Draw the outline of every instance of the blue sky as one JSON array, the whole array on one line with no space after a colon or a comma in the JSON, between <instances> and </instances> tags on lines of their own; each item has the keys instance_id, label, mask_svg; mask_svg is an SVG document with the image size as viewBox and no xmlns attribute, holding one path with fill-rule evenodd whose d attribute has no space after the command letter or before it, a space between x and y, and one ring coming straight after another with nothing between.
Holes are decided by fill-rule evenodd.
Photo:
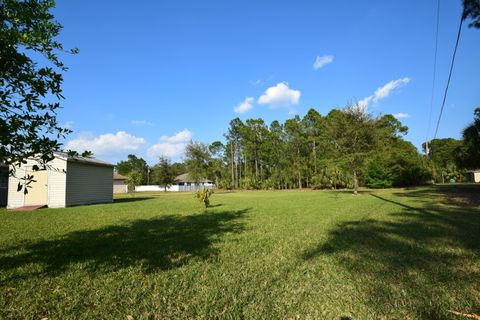
<instances>
[{"instance_id":1,"label":"blue sky","mask_svg":"<svg viewBox=\"0 0 480 320\"><path fill-rule=\"evenodd\" d=\"M92 150L98 158L113 162L126 158L127 153L137 154L153 164L161 153L180 160L186 142L191 139L207 142L222 140L231 119L238 116L242 119L262 117L268 124L273 120L283 121L295 114L304 115L311 106L324 114L351 101L361 101L373 114L388 113L404 116L401 121L411 129L406 138L419 147L427 136L432 80L437 0L413 1L94 1L58 1L54 14L64 27L60 39L68 47L79 47L79 55L62 57L70 69L65 75L63 108L59 113L60 122L74 131L65 142L69 148ZM465 27L463 31L447 102L438 136L460 138L460 132L473 118L473 109L480 104L480 92L477 81L480 70L480 30ZM430 133L432 137L447 77L461 9L461 0L441 0L436 87Z\"/></svg>"}]
</instances>

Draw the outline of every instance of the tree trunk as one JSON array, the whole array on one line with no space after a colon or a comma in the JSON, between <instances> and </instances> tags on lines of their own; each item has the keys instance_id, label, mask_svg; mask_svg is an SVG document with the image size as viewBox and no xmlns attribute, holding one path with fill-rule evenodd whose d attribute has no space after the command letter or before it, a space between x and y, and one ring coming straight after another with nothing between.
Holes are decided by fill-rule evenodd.
<instances>
[{"instance_id":1,"label":"tree trunk","mask_svg":"<svg viewBox=\"0 0 480 320\"><path fill-rule=\"evenodd\" d=\"M231 182L231 186L234 190L235 186L235 182L234 165L234 159L233 148L233 144L231 141L231 178L232 178Z\"/></svg>"},{"instance_id":2,"label":"tree trunk","mask_svg":"<svg viewBox=\"0 0 480 320\"><path fill-rule=\"evenodd\" d=\"M316 176L317 173L317 166L316 149L316 143L314 139L313 144L313 152L314 160L313 158L314 162L314 172Z\"/></svg>"},{"instance_id":3,"label":"tree trunk","mask_svg":"<svg viewBox=\"0 0 480 320\"><path fill-rule=\"evenodd\" d=\"M239 182L242 177L242 168L241 157L239 154L239 158L238 160L239 164L238 169L239 167L239 170L237 178L238 182L237 181L239 188L240 186L240 182ZM245 177L245 172L244 175Z\"/></svg>"},{"instance_id":4,"label":"tree trunk","mask_svg":"<svg viewBox=\"0 0 480 320\"><path fill-rule=\"evenodd\" d=\"M263 167L261 161L260 162L260 181L263 181Z\"/></svg>"},{"instance_id":5,"label":"tree trunk","mask_svg":"<svg viewBox=\"0 0 480 320\"><path fill-rule=\"evenodd\" d=\"M255 158L255 178L258 179L258 159L257 152L255 149L255 156L254 154Z\"/></svg>"},{"instance_id":6,"label":"tree trunk","mask_svg":"<svg viewBox=\"0 0 480 320\"><path fill-rule=\"evenodd\" d=\"M358 194L358 185L357 172L355 168L353 171L353 175L354 189L353 194L356 195Z\"/></svg>"},{"instance_id":7,"label":"tree trunk","mask_svg":"<svg viewBox=\"0 0 480 320\"><path fill-rule=\"evenodd\" d=\"M248 162L247 153L248 152L244 151L244 160L245 162L244 167L245 177L248 173L248 169L247 164Z\"/></svg>"}]
</instances>

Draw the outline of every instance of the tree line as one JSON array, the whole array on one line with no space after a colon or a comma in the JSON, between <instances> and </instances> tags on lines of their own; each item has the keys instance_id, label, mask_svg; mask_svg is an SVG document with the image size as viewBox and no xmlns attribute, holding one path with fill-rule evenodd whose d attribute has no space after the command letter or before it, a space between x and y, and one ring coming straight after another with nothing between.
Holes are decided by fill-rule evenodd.
<instances>
[{"instance_id":1,"label":"tree line","mask_svg":"<svg viewBox=\"0 0 480 320\"><path fill-rule=\"evenodd\" d=\"M262 119L249 119L244 122L237 118L231 121L224 144L218 141L211 145L193 142L188 147L184 163L171 164L168 159L161 160L159 164L150 170L144 160L133 155L122 164L117 164L117 171L129 174L135 171L135 183L147 183L163 181L170 181L173 174L188 170L195 178L201 175L213 178L219 186L231 188L271 188L334 187L355 186L362 183L369 186L407 185L421 182L430 176L437 180L439 176L458 176L462 169L479 167L479 125L480 111L476 110L474 123L463 134L463 139L455 141L440 139L431 142L427 157L422 157L411 144L400 137L407 130L391 116L358 118L354 113L335 110L324 117L318 115L312 108L303 119L295 117L281 124L277 120L267 126ZM60 140L72 132L57 122L57 112L61 109L63 74L67 69L58 55L66 53L77 54L78 48L67 50L58 39L62 26L55 18L52 12L56 1L46 0L9 0L0 2L0 131L0 164L10 166L9 175L15 175L14 165L19 166L31 157L45 164L53 159L53 151L62 149ZM480 28L480 0L462 0L462 22L469 20L469 27ZM445 157L436 155L447 149ZM168 168L168 173L158 173Z\"/></svg>"},{"instance_id":2,"label":"tree line","mask_svg":"<svg viewBox=\"0 0 480 320\"><path fill-rule=\"evenodd\" d=\"M128 160L119 162L116 167L118 172L127 175L134 170L142 175L141 182L166 186L173 183L175 176L188 172L194 182L209 177L219 188L232 189L289 189L298 188L331 189L350 188L356 190L361 185L373 188L400 187L425 184L433 181L442 182L452 179L461 180L465 170L480 167L479 158L480 108L475 111L474 122L463 131L463 140L447 139L436 139L430 142L428 154L420 154L413 144L403 139L409 129L390 114L374 116L357 104L353 104L342 109L333 109L324 117L312 107L303 118L297 115L283 123L277 121L267 124L262 118L242 120L238 118L231 120L224 136L225 142L218 141L208 144L192 140L187 146L183 163L171 163L168 158L162 156L156 165L150 168L143 159L130 154Z\"/></svg>"}]
</instances>

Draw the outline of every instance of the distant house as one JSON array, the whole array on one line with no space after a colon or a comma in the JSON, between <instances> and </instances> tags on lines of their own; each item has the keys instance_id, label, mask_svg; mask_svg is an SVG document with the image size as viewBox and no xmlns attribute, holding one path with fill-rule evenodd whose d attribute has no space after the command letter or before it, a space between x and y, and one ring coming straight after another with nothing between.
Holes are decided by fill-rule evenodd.
<instances>
[{"instance_id":1,"label":"distant house","mask_svg":"<svg viewBox=\"0 0 480 320\"><path fill-rule=\"evenodd\" d=\"M48 163L43 170L35 171L31 168L38 164L36 160L30 159L20 167L15 168L16 175L8 177L8 195L7 208L16 208L26 206L39 206L44 205L55 208L77 205L103 203L109 203L113 202L112 178L113 176L113 165L94 158L87 158L78 156L72 157L63 152L54 152L54 159ZM17 191L17 185L28 175L33 175L35 180L31 183L27 195L22 191Z\"/></svg>"},{"instance_id":2,"label":"distant house","mask_svg":"<svg viewBox=\"0 0 480 320\"><path fill-rule=\"evenodd\" d=\"M211 189L215 187L215 186L211 180L204 178L197 181L193 180L188 173L180 175L175 178L175 182L166 189L167 191L174 192L188 192L197 191L203 188L207 188ZM163 186L155 185L143 185L141 186L136 186L135 190L139 192L146 191L163 191L165 190Z\"/></svg>"},{"instance_id":3,"label":"distant house","mask_svg":"<svg viewBox=\"0 0 480 320\"><path fill-rule=\"evenodd\" d=\"M203 188L208 188L210 189L215 187L212 181L208 179L204 178L199 180L200 181L194 181L187 172L184 174L180 175L175 178L175 183L170 187L171 191L180 191L178 192L187 191L196 191Z\"/></svg>"},{"instance_id":4,"label":"distant house","mask_svg":"<svg viewBox=\"0 0 480 320\"><path fill-rule=\"evenodd\" d=\"M480 183L480 169L476 169L478 170L472 170L467 172L466 175L466 180L470 182L479 183Z\"/></svg>"},{"instance_id":5,"label":"distant house","mask_svg":"<svg viewBox=\"0 0 480 320\"><path fill-rule=\"evenodd\" d=\"M114 171L113 178L113 193L124 193L128 192L128 185L125 183L127 179L127 177L126 177L115 172Z\"/></svg>"}]
</instances>

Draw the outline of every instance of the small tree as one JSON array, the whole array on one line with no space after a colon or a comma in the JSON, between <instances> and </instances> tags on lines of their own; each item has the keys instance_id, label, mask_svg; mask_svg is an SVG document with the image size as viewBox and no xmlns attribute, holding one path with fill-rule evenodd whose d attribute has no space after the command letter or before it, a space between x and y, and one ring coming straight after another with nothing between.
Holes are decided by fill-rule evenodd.
<instances>
[{"instance_id":1,"label":"small tree","mask_svg":"<svg viewBox=\"0 0 480 320\"><path fill-rule=\"evenodd\" d=\"M175 176L172 170L172 166L170 161L167 157L163 156L162 155L159 159L159 163L154 166L153 169L153 179L156 184L164 186L164 191L166 192L168 187L172 184L174 183Z\"/></svg>"},{"instance_id":2,"label":"small tree","mask_svg":"<svg viewBox=\"0 0 480 320\"><path fill-rule=\"evenodd\" d=\"M203 188L203 189L196 192L195 196L199 201L204 203L206 209L207 208L208 208L210 204L210 198L213 193L213 190L207 188Z\"/></svg>"},{"instance_id":3,"label":"small tree","mask_svg":"<svg viewBox=\"0 0 480 320\"><path fill-rule=\"evenodd\" d=\"M142 174L136 171L133 171L129 173L126 180L126 185L127 183L129 192L134 193L135 191L135 187L141 184L142 180Z\"/></svg>"}]
</instances>

